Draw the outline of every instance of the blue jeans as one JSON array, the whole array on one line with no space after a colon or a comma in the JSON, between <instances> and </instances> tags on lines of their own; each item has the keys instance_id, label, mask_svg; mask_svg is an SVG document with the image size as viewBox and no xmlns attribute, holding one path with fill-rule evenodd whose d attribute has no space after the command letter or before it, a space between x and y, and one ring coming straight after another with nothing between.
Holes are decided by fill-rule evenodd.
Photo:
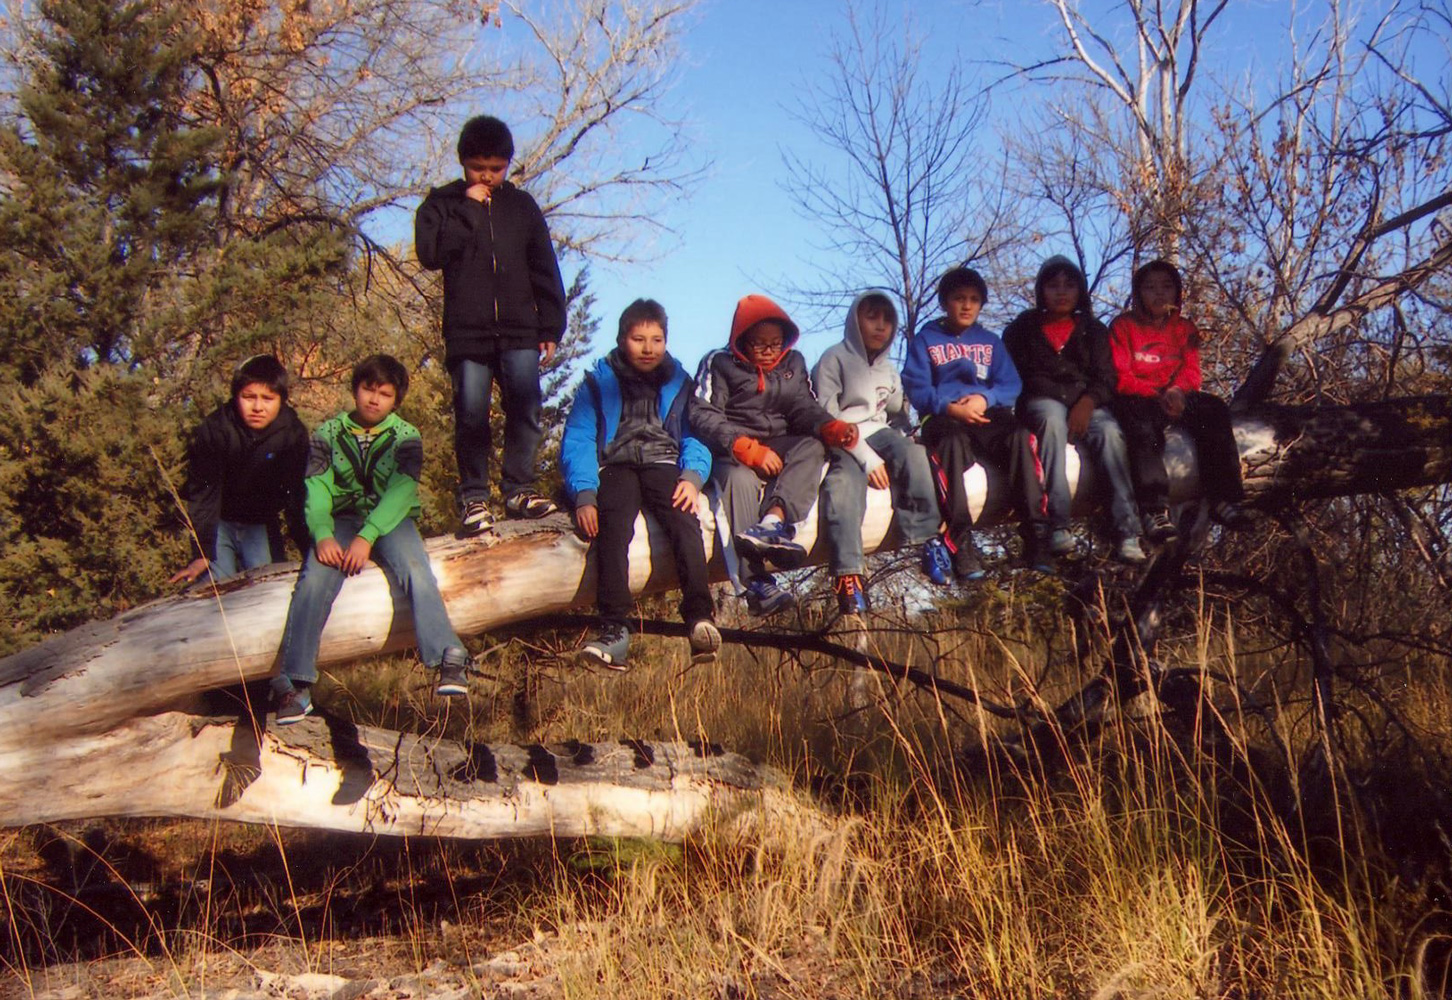
<instances>
[{"instance_id":1,"label":"blue jeans","mask_svg":"<svg viewBox=\"0 0 1452 1000\"><path fill-rule=\"evenodd\" d=\"M250 524L221 520L217 524L215 555L209 566L213 579L219 581L235 575L243 570L268 565L273 559L268 527L264 524Z\"/></svg>"},{"instance_id":2,"label":"blue jeans","mask_svg":"<svg viewBox=\"0 0 1452 1000\"><path fill-rule=\"evenodd\" d=\"M420 656L428 666L438 667L448 646L463 646L453 630L414 520L406 519L393 530L374 541L371 557L410 600ZM316 665L320 638L334 602L346 578L340 570L318 562L315 547L309 550L294 588L281 645L282 670L273 687L287 687L279 681L312 684L318 679ZM362 524L360 518L335 518L334 539L346 550Z\"/></svg>"},{"instance_id":3,"label":"blue jeans","mask_svg":"<svg viewBox=\"0 0 1452 1000\"><path fill-rule=\"evenodd\" d=\"M460 497L465 501L487 498L493 439L490 418L492 386L498 380L504 417L504 435L500 492L505 499L534 486L537 478L536 459L542 436L541 421L542 399L538 348L499 350L490 363L463 359L450 366L454 394L455 450L460 482Z\"/></svg>"},{"instance_id":4,"label":"blue jeans","mask_svg":"<svg viewBox=\"0 0 1452 1000\"><path fill-rule=\"evenodd\" d=\"M1112 412L1104 407L1096 407L1081 442L1108 487L1112 523L1120 538L1136 537L1141 533L1125 438ZM1024 424L1039 438L1039 453L1044 472L1049 523L1052 528L1066 528L1070 521L1071 502L1066 463L1068 406L1047 396L1022 400L1021 408Z\"/></svg>"},{"instance_id":5,"label":"blue jeans","mask_svg":"<svg viewBox=\"0 0 1452 1000\"><path fill-rule=\"evenodd\" d=\"M905 542L910 545L921 544L937 534L941 520L932 473L926 449L894 428L883 428L872 434L866 441L883 459L888 470L896 522ZM866 472L854 457L842 450L832 449L829 454L829 467L821 488L821 516L825 533L831 544L831 564L833 575L861 575L865 570L861 527L865 516L868 484Z\"/></svg>"}]
</instances>

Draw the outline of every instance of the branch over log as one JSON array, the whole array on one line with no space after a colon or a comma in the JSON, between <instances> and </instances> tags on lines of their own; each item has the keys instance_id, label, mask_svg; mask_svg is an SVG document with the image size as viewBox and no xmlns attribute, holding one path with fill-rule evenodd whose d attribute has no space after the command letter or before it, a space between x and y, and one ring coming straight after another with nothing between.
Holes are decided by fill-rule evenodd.
<instances>
[{"instance_id":1,"label":"branch over log","mask_svg":"<svg viewBox=\"0 0 1452 1000\"><path fill-rule=\"evenodd\" d=\"M320 742L305 755L270 733L258 737L255 755L266 778L220 798L216 785L236 756L231 729L189 713L201 691L269 677L275 663L296 569L277 565L224 584L157 601L110 621L88 625L0 661L0 824L92 815L147 814L212 816L354 830L365 827L383 832L454 831L473 807L457 786L441 778L436 787L399 797L397 774L416 770L421 759L447 779L453 760L477 755L395 734L370 734L352 743ZM1236 429L1249 501L1270 507L1289 499L1383 491L1452 481L1452 399L1431 396L1341 408L1258 407L1237 416ZM542 522L505 524L489 538L431 540L428 550L454 625L464 635L585 605L594 599L593 558L562 515ZM700 788L717 789L723 803L736 797L743 785L709 769L678 786L675 765L666 784L681 801L668 809L638 796L635 816L598 820L599 803L586 795L551 794L537 815L502 792L519 821L504 831L679 830L689 816L703 816ZM319 663L324 666L414 644L407 603L380 570L372 568L345 583L323 636ZM673 573L662 536L641 522L631 547L632 590L641 593L674 587ZM1175 500L1199 495L1193 449L1183 437L1172 433L1165 456ZM973 468L968 477L972 505L982 524L1003 518L1006 491L1000 477ZM872 490L863 529L867 551L895 546L887 493ZM699 512L716 579L723 579L734 554L717 536L715 520L704 504ZM1070 473L1084 508L1095 489L1071 452ZM825 558L812 514L798 535L818 561ZM271 801L292 780L313 787L285 809ZM367 790L352 803L333 800L347 780ZM507 762L514 751L493 749L494 759Z\"/></svg>"}]
</instances>

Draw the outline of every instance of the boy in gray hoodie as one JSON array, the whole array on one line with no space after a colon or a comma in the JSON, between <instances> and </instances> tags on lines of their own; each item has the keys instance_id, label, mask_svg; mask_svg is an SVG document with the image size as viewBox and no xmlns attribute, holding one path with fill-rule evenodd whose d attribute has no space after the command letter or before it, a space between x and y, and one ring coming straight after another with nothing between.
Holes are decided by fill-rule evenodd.
<instances>
[{"instance_id":1,"label":"boy in gray hoodie","mask_svg":"<svg viewBox=\"0 0 1452 1000\"><path fill-rule=\"evenodd\" d=\"M922 570L934 584L947 585L952 579L951 557L938 532L941 522L930 464L925 449L911 438L912 419L900 375L888 353L899 323L893 301L882 291L869 291L857 296L848 311L842 342L826 350L811 373L820 403L831 416L858 426L858 441L851 447L829 449L829 468L821 488L821 516L825 533L831 544L831 563L840 612L845 615L863 613L869 607L865 588L862 528L868 488L891 490L898 530L909 545L922 545Z\"/></svg>"}]
</instances>

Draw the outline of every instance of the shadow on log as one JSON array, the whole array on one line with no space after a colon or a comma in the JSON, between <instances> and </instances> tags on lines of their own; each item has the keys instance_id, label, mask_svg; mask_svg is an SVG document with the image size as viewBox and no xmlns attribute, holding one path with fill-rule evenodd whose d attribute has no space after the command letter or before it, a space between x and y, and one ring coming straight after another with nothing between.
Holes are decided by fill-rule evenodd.
<instances>
[{"instance_id":1,"label":"shadow on log","mask_svg":"<svg viewBox=\"0 0 1452 1000\"><path fill-rule=\"evenodd\" d=\"M279 565L148 604L113 620L86 626L0 661L0 824L107 815L189 815L327 828L477 837L612 831L675 838L708 812L713 788L728 802L759 779L740 758L713 757L705 770L676 769L691 753L672 749L662 786L680 801L671 807L587 765L566 793L523 779L495 805L472 805L449 769L482 753L403 735L370 732L351 743L320 739L305 749L273 734L258 734L253 766L236 742L236 726L188 713L204 690L262 679L273 673L296 568ZM1428 397L1339 408L1252 407L1235 418L1249 503L1266 508L1299 499L1406 488L1452 481L1452 399ZM507 523L484 539L434 539L427 546L453 623L461 634L471 634L591 603L595 572L586 546L563 515L537 522ZM382 570L372 568L345 583L323 635L319 663L324 666L414 644L407 604ZM633 592L670 589L675 583L661 537L641 520L631 550ZM1199 492L1192 446L1172 431L1165 456L1174 500L1193 499ZM1000 520L1006 506L1003 482L975 467L968 475L971 503L981 524ZM863 529L866 550L893 547L886 492L872 491ZM699 513L715 579L724 579L735 555L703 500ZM612 800L632 803L633 815L601 820L608 812L580 786L636 790ZM1080 508L1088 509L1096 489L1070 451L1069 471ZM399 775L435 774L437 785L400 793ZM813 512L798 536L821 562ZM355 801L333 801L345 785L360 794ZM514 750L488 750L495 762L513 760ZM464 815L493 818L477 825L463 824ZM260 769L257 778L243 782L247 765ZM504 814L514 823L489 824Z\"/></svg>"}]
</instances>

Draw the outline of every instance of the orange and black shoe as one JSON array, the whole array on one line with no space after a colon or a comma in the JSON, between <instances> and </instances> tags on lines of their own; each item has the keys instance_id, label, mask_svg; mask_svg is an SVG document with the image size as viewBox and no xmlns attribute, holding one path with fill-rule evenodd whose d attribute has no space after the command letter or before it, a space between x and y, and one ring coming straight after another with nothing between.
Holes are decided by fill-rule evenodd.
<instances>
[{"instance_id":1,"label":"orange and black shoe","mask_svg":"<svg viewBox=\"0 0 1452 1000\"><path fill-rule=\"evenodd\" d=\"M837 576L834 586L840 614L845 615L861 615L866 613L870 607L863 577L856 574Z\"/></svg>"}]
</instances>

